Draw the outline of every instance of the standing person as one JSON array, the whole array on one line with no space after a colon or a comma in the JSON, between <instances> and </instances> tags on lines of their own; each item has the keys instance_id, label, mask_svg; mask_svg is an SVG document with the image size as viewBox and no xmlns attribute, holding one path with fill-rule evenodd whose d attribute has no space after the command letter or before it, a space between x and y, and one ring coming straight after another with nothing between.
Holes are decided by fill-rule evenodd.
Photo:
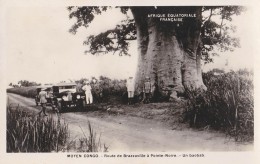
<instances>
[{"instance_id":1,"label":"standing person","mask_svg":"<svg viewBox=\"0 0 260 164\"><path fill-rule=\"evenodd\" d=\"M78 82L76 86L76 92L82 92L82 86L81 82Z\"/></svg>"},{"instance_id":2,"label":"standing person","mask_svg":"<svg viewBox=\"0 0 260 164\"><path fill-rule=\"evenodd\" d=\"M42 109L39 113L39 116L41 116L42 111L45 117L46 115L47 117L46 110L46 105L47 101L46 96L47 98L47 94L44 87L43 89L42 87L41 92L39 92L39 96L40 102Z\"/></svg>"},{"instance_id":3,"label":"standing person","mask_svg":"<svg viewBox=\"0 0 260 164\"><path fill-rule=\"evenodd\" d=\"M134 90L134 84L133 77L130 76L127 81L127 85L128 99L128 105L129 105L133 104Z\"/></svg>"},{"instance_id":4,"label":"standing person","mask_svg":"<svg viewBox=\"0 0 260 164\"><path fill-rule=\"evenodd\" d=\"M52 96L51 89L45 89L46 93L46 97L47 103L51 103L51 98Z\"/></svg>"},{"instance_id":5,"label":"standing person","mask_svg":"<svg viewBox=\"0 0 260 164\"><path fill-rule=\"evenodd\" d=\"M145 102L143 103L149 103L150 101L150 99L152 91L152 86L150 80L150 79L151 78L147 77L146 76L143 88L144 97L143 101Z\"/></svg>"},{"instance_id":6,"label":"standing person","mask_svg":"<svg viewBox=\"0 0 260 164\"><path fill-rule=\"evenodd\" d=\"M85 85L81 88L85 91L86 99L86 104L92 104L93 102L93 97L91 91L92 89L89 82L87 81L85 81Z\"/></svg>"},{"instance_id":7,"label":"standing person","mask_svg":"<svg viewBox=\"0 0 260 164\"><path fill-rule=\"evenodd\" d=\"M95 100L94 103L96 102L98 103L102 102L102 88L100 84L101 84L97 79L93 78L92 81L92 92Z\"/></svg>"}]
</instances>

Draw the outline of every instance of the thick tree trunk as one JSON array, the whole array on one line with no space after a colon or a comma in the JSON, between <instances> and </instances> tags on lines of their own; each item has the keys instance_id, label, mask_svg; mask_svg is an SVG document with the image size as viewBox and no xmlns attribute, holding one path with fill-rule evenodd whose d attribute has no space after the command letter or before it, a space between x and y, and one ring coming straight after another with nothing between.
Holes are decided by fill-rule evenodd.
<instances>
[{"instance_id":1,"label":"thick tree trunk","mask_svg":"<svg viewBox=\"0 0 260 164\"><path fill-rule=\"evenodd\" d=\"M177 26L176 22L160 22L155 18L148 18L147 15L151 12L151 8L143 9L145 8L132 7L132 11L135 21L137 29L138 53L139 53L138 64L138 68L136 74L136 93L139 94L142 90L145 77L149 76L153 87L153 93L158 94L155 96L169 96L176 99L177 93L184 93L186 88L196 89L194 88L205 88L202 81L199 55L197 55L197 50L199 43L201 16L201 8L196 7L194 8L189 8L189 11L197 13L196 19L193 19L179 27ZM161 13L169 11L168 7L167 10L162 9ZM153 12L157 11L155 8Z\"/></svg>"},{"instance_id":2,"label":"thick tree trunk","mask_svg":"<svg viewBox=\"0 0 260 164\"><path fill-rule=\"evenodd\" d=\"M148 32L148 26L147 21L145 16L139 16L141 15L145 15L147 14L146 11L141 9L137 7L138 8L132 8L132 12L134 17L137 30L137 37L138 55L138 64L137 71L135 77L135 83L136 93L139 94L142 92L142 86L144 82L146 67L144 66L147 60L147 57L146 57L149 39Z\"/></svg>"},{"instance_id":3,"label":"thick tree trunk","mask_svg":"<svg viewBox=\"0 0 260 164\"><path fill-rule=\"evenodd\" d=\"M202 48L201 50L202 46L200 45L199 45L197 50L196 63L197 67L197 71L198 83L200 84L199 87L204 90L207 90L207 87L204 85L202 77L201 61L201 54Z\"/></svg>"}]
</instances>

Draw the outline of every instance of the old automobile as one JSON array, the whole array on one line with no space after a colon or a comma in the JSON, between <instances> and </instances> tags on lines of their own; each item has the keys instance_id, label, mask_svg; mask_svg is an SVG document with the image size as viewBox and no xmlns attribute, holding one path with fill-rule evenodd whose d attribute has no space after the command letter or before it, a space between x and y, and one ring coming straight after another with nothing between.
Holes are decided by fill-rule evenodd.
<instances>
[{"instance_id":1,"label":"old automobile","mask_svg":"<svg viewBox=\"0 0 260 164\"><path fill-rule=\"evenodd\" d=\"M61 112L71 107L76 107L76 109L83 108L85 105L85 93L81 91L77 91L76 88L76 83L58 83L52 87L53 95L53 99L52 104L53 102L53 108L57 108L59 112Z\"/></svg>"}]
</instances>

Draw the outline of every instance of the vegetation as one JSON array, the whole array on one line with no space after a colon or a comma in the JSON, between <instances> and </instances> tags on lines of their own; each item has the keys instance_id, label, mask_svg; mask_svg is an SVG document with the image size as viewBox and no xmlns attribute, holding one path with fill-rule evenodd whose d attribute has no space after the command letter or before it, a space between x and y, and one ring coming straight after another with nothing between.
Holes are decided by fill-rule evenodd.
<instances>
[{"instance_id":1,"label":"vegetation","mask_svg":"<svg viewBox=\"0 0 260 164\"><path fill-rule=\"evenodd\" d=\"M172 12L174 11L178 13L187 13L189 12L194 13L195 10L198 10L197 17L200 17L200 29L202 46L202 59L207 62L213 62L212 56L217 54L210 53L212 52L216 53L215 49L219 49L222 51L233 51L235 47L239 47L239 39L231 36L230 34L236 30L236 27L228 25L224 22L232 22L234 16L240 15L246 9L241 6L214 6L180 7L174 6L162 7L145 7L126 6L122 7L115 7L120 9L122 14L126 15L125 19L113 28L96 35L92 35L88 36L84 44L90 46L86 53L95 54L113 52L119 51L119 55L130 55L128 52L129 42L132 40L137 40L137 31L141 30L136 28L140 20L142 20L141 29L147 30L145 24L148 19L146 14L163 14L168 13L177 14ZM113 8L112 7L102 6L93 6L85 7L71 6L67 8L69 12L69 18L71 19L76 18L76 20L70 29L69 32L73 34L77 33L78 29L82 27L87 29L95 19L95 16L99 15ZM183 41L188 38L184 36L186 28L185 28L183 23L179 28L172 24L173 28L176 28L178 33L183 37ZM140 18L128 16L130 11L133 15L137 14ZM168 29L168 35L174 35ZM143 41L143 45L148 42ZM218 17L220 22L216 21Z\"/></svg>"},{"instance_id":2,"label":"vegetation","mask_svg":"<svg viewBox=\"0 0 260 164\"><path fill-rule=\"evenodd\" d=\"M94 101L101 102L110 102L111 98L115 100L112 100L120 103L121 99L127 95L126 80L121 80L113 79L113 80L107 77L101 76L94 85L94 83L91 83L93 96L94 97Z\"/></svg>"},{"instance_id":3,"label":"vegetation","mask_svg":"<svg viewBox=\"0 0 260 164\"><path fill-rule=\"evenodd\" d=\"M207 91L206 92L198 90L187 90L188 103L188 107L186 115L187 119L190 121L190 125L194 127L211 127L217 129L225 130L229 134L235 137L236 141L252 141L254 136L254 110L253 87L253 73L246 70L240 70L236 72L232 71L227 73L217 74L213 71L203 74L204 82L207 87Z\"/></svg>"},{"instance_id":4,"label":"vegetation","mask_svg":"<svg viewBox=\"0 0 260 164\"><path fill-rule=\"evenodd\" d=\"M93 127L92 127L90 122L88 120L88 128L89 132L88 134L90 135L86 136L86 134L82 131L84 135L84 137L79 139L80 143L80 145L78 149L78 151L83 152L101 152L99 151L107 152L108 150L108 148L104 143L103 148L100 140L101 136L100 135L98 139L97 136L97 135L93 129Z\"/></svg>"},{"instance_id":5,"label":"vegetation","mask_svg":"<svg viewBox=\"0 0 260 164\"><path fill-rule=\"evenodd\" d=\"M92 89L92 93L95 101L102 102L100 101L107 102L108 102L111 96L114 96L119 98L123 96L125 93L125 97L127 95L126 92L126 80L122 80L112 79L109 78L104 76L100 76L99 79L92 77L90 85L91 85ZM30 87L19 87L6 89L8 93L13 93L21 95L26 97L35 98L35 97L37 94L35 85ZM86 79L84 78L81 79L76 81L76 83L80 83L82 84ZM94 82L95 80L95 84Z\"/></svg>"},{"instance_id":6,"label":"vegetation","mask_svg":"<svg viewBox=\"0 0 260 164\"><path fill-rule=\"evenodd\" d=\"M40 83L32 82L31 82L27 80L21 80L17 83L21 84L21 86L26 87L33 86L37 86L42 85Z\"/></svg>"},{"instance_id":7,"label":"vegetation","mask_svg":"<svg viewBox=\"0 0 260 164\"><path fill-rule=\"evenodd\" d=\"M49 152L54 151L58 152L64 147L67 142L69 137L68 126L66 123L61 123L60 119L57 121L51 117L44 118L40 117L36 117L30 116L25 112L18 107L14 111L9 108L7 110L7 148L7 152Z\"/></svg>"},{"instance_id":8,"label":"vegetation","mask_svg":"<svg viewBox=\"0 0 260 164\"><path fill-rule=\"evenodd\" d=\"M9 86L14 87L22 87L20 86L26 87L33 86L37 86L42 85L40 83L32 82L31 82L27 80L20 80L20 82L19 80L17 84L9 83Z\"/></svg>"},{"instance_id":9,"label":"vegetation","mask_svg":"<svg viewBox=\"0 0 260 164\"><path fill-rule=\"evenodd\" d=\"M23 110L19 106L14 109L10 107L7 108L7 134L6 138L7 144L7 152L61 152L69 151L88 152L95 152L102 151L107 152L108 148L105 144L102 146L100 136L97 140L97 136L89 121L88 124L89 132L87 136L83 131L84 136L78 140L70 140L70 135L69 131L68 126L65 122L61 122L59 115L57 119L50 117L36 117L28 113ZM79 142L79 144L76 143Z\"/></svg>"},{"instance_id":10,"label":"vegetation","mask_svg":"<svg viewBox=\"0 0 260 164\"><path fill-rule=\"evenodd\" d=\"M164 91L167 90L173 99L176 92L181 94L186 91L183 87L195 87L205 89L202 78L201 61L208 62L213 62L212 58L216 53L224 51L231 51L240 46L239 38L234 37L233 33L236 31L236 27L230 23L234 17L239 15L243 12L245 8L241 6L146 6L124 6L119 8L122 14L126 15L125 20L123 20L113 28L104 31L98 34L86 36L86 39L83 44L87 45L86 53L95 55L100 53L109 54L130 55L128 50L132 40L137 40L138 58L138 65L135 79L136 87L136 91L139 95L142 91L144 81L147 76L150 78L153 88L153 96L157 95L166 96ZM97 15L100 15L114 7L98 6L70 6L68 8L69 14L69 18L75 20L69 31L74 35L82 27L87 29L95 19ZM168 14L195 14L194 18L185 18L180 22L162 21L154 15L166 15Z\"/></svg>"},{"instance_id":11,"label":"vegetation","mask_svg":"<svg viewBox=\"0 0 260 164\"><path fill-rule=\"evenodd\" d=\"M188 101L187 111L185 113L185 117L192 127L200 128L205 127L210 127L219 130L223 130L232 136L234 136L237 141L252 141L254 136L254 119L253 78L253 73L246 70L232 71L227 73L226 72L216 69L203 74L203 80L207 88L207 92L195 89L191 90L187 89L186 97ZM122 103L122 100L127 99L126 88L126 80L112 80L106 77L101 76L99 79L91 80L92 92L94 97L94 101L98 102L105 102ZM8 89L8 92L16 93L30 97L34 97L36 93L34 87L22 87L20 88L16 88ZM93 139L86 139L88 140L81 139L82 151L87 151L85 146L90 144ZM86 79L82 79L76 82L82 82ZM92 134L89 138L93 138ZM96 151L95 149L90 151Z\"/></svg>"},{"instance_id":12,"label":"vegetation","mask_svg":"<svg viewBox=\"0 0 260 164\"><path fill-rule=\"evenodd\" d=\"M21 95L26 97L35 98L35 97L37 94L36 87L32 86L30 87L21 87L11 88L7 89L8 94L9 93L13 93Z\"/></svg>"}]
</instances>

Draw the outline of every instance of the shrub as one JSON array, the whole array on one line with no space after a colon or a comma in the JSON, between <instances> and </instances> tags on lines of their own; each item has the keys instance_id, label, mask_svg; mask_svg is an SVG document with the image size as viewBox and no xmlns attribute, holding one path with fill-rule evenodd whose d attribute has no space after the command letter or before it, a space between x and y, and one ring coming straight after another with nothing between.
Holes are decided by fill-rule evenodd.
<instances>
[{"instance_id":1,"label":"shrub","mask_svg":"<svg viewBox=\"0 0 260 164\"><path fill-rule=\"evenodd\" d=\"M253 140L254 132L254 114L253 87L252 72L245 70L240 70L236 72L233 71L228 73L216 75L215 76L213 72L209 72L203 75L204 82L207 87L207 91L205 92L198 90L187 90L188 102L188 108L186 113L187 118L190 122L190 125L198 127L206 126L208 125L216 129L221 129L227 131L230 135L235 136L236 141L249 141Z\"/></svg>"},{"instance_id":2,"label":"shrub","mask_svg":"<svg viewBox=\"0 0 260 164\"><path fill-rule=\"evenodd\" d=\"M126 80L122 80L112 79L109 78L104 76L100 76L99 79L92 77L90 84L92 88L92 92L94 100L94 101L99 102L110 102L112 98L113 100L111 101L117 101L115 102L119 103L127 92L126 84ZM81 84L87 79L81 78L81 79L76 81L76 83L81 83ZM94 78L95 82L94 84L93 80Z\"/></svg>"}]
</instances>

